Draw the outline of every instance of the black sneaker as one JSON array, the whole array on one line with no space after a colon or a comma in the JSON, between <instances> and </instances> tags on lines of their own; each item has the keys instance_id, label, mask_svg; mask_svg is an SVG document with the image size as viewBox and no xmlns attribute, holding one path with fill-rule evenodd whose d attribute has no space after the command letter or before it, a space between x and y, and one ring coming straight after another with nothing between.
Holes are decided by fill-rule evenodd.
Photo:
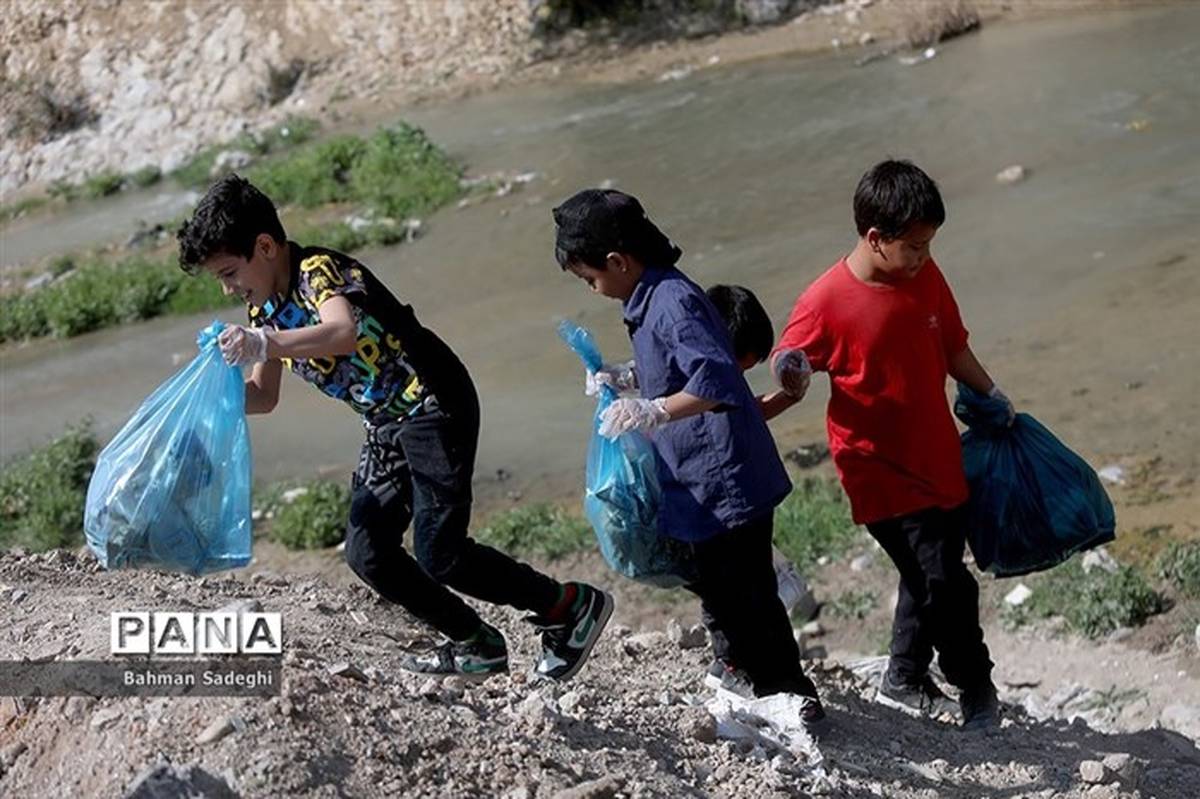
<instances>
[{"instance_id":1,"label":"black sneaker","mask_svg":"<svg viewBox=\"0 0 1200 799\"><path fill-rule=\"evenodd\" d=\"M747 699L755 698L752 684L745 673L731 664L725 663L718 659L714 659L709 666L703 680L704 685L714 690L725 690Z\"/></svg>"},{"instance_id":2,"label":"black sneaker","mask_svg":"<svg viewBox=\"0 0 1200 799\"><path fill-rule=\"evenodd\" d=\"M401 666L407 670L419 673L435 675L457 675L470 679L482 679L495 674L506 673L508 669L507 647L502 634L490 625L485 625L483 631L467 641L448 641L420 655L411 655L401 660Z\"/></svg>"},{"instance_id":3,"label":"black sneaker","mask_svg":"<svg viewBox=\"0 0 1200 799\"><path fill-rule=\"evenodd\" d=\"M897 684L891 680L889 672L885 670L880 680L874 700L878 703L916 717L935 717L945 714L953 714L955 709L953 703L938 687L928 674L914 685Z\"/></svg>"},{"instance_id":4,"label":"black sneaker","mask_svg":"<svg viewBox=\"0 0 1200 799\"><path fill-rule=\"evenodd\" d=\"M582 667L612 614L615 600L607 593L584 583L575 583L577 594L569 618L564 622L555 622L543 617L533 616L527 618L541 633L543 650L534 672L537 677L557 681L566 681L575 675Z\"/></svg>"},{"instance_id":5,"label":"black sneaker","mask_svg":"<svg viewBox=\"0 0 1200 799\"><path fill-rule=\"evenodd\" d=\"M962 726L964 730L982 730L999 726L1000 719L1000 706L995 685L989 679L978 687L963 690L960 695L959 702L963 719Z\"/></svg>"}]
</instances>

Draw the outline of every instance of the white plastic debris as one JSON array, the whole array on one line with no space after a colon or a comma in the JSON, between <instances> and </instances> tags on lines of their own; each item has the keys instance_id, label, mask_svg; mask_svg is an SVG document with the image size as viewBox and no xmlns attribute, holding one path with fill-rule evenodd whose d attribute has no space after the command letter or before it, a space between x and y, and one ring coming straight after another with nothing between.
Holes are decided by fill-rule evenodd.
<instances>
[{"instance_id":1,"label":"white plastic debris","mask_svg":"<svg viewBox=\"0 0 1200 799\"><path fill-rule=\"evenodd\" d=\"M706 703L706 707L717 723L717 735L720 739L749 742L753 746L769 752L785 752L796 760L796 769L814 777L825 778L823 756L815 740L801 724L801 711L808 700L795 694L778 694L756 699L746 699L724 689L718 689L715 696Z\"/></svg>"},{"instance_id":2,"label":"white plastic debris","mask_svg":"<svg viewBox=\"0 0 1200 799\"><path fill-rule=\"evenodd\" d=\"M1123 486L1127 484L1127 473L1125 469L1118 465L1109 465L1099 470L1097 473L1101 480L1112 485Z\"/></svg>"},{"instance_id":3,"label":"white plastic debris","mask_svg":"<svg viewBox=\"0 0 1200 799\"><path fill-rule=\"evenodd\" d=\"M1023 604L1031 597L1033 593L1031 589L1023 583L1020 583L1011 591L1005 596L1004 600L1006 604L1012 607L1018 607Z\"/></svg>"}]
</instances>

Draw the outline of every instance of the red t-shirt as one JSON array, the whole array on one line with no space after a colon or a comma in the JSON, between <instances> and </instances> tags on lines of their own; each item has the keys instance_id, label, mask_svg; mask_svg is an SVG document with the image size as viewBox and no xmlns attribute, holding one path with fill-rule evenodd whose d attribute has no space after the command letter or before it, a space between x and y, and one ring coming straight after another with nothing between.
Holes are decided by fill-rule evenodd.
<instances>
[{"instance_id":1,"label":"red t-shirt","mask_svg":"<svg viewBox=\"0 0 1200 799\"><path fill-rule=\"evenodd\" d=\"M912 279L894 286L870 285L856 278L843 258L810 286L797 300L776 350L798 348L806 353L814 370L829 372L831 385L827 424L830 448L857 523L872 523L931 507L952 508L968 498L958 433L945 394L949 358L965 349L968 336L950 288L932 259Z\"/></svg>"}]
</instances>

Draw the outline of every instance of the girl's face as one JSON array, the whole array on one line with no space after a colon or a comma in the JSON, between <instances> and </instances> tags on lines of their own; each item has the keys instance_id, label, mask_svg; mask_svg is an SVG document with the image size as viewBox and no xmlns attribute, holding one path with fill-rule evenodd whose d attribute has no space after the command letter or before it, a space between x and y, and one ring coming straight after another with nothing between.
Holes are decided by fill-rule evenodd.
<instances>
[{"instance_id":1,"label":"girl's face","mask_svg":"<svg viewBox=\"0 0 1200 799\"><path fill-rule=\"evenodd\" d=\"M580 263L571 263L566 269L589 285L592 291L604 296L624 301L630 297L642 275L643 269L641 265L635 258L616 252L607 254L605 268L599 269Z\"/></svg>"}]
</instances>

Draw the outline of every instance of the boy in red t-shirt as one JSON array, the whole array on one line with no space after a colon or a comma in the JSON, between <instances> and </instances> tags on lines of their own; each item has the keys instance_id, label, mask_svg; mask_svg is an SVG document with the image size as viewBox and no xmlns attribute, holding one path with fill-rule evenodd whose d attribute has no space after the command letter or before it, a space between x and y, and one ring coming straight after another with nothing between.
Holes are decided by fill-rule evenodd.
<instances>
[{"instance_id":1,"label":"boy in red t-shirt","mask_svg":"<svg viewBox=\"0 0 1200 799\"><path fill-rule=\"evenodd\" d=\"M802 396L811 370L829 372L831 387L827 425L831 450L856 521L865 525L900 570L899 597L894 617L890 661L876 695L880 702L918 715L939 713L948 701L927 673L935 648L946 679L958 688L964 727L981 728L998 723L998 702L990 674L992 666L979 623L977 584L963 563L965 536L963 507L968 497L958 433L944 393L947 374L982 393L1007 400L972 353L953 294L930 254L930 244L946 215L935 181L910 162L889 160L878 164L862 177L853 200L859 239L853 251L824 273L799 297L772 357L772 373L790 396Z\"/></svg>"}]
</instances>

